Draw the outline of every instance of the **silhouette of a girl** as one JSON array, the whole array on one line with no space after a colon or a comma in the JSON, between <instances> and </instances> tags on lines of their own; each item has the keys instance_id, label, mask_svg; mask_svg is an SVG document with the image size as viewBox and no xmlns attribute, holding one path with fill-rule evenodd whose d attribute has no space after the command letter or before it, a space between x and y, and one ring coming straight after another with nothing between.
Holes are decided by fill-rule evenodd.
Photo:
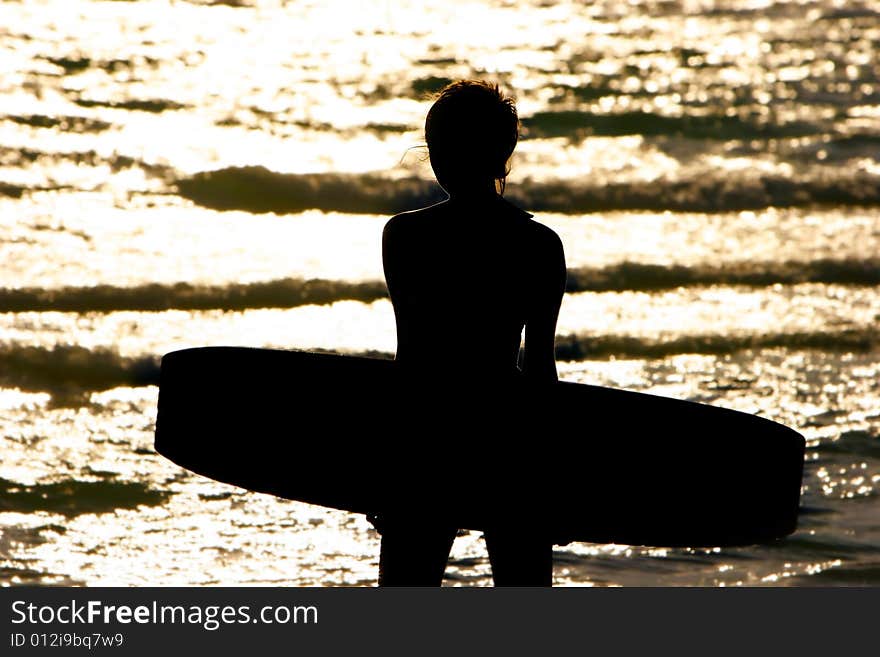
<instances>
[{"instance_id":1,"label":"silhouette of a girl","mask_svg":"<svg viewBox=\"0 0 880 657\"><path fill-rule=\"evenodd\" d=\"M403 370L441 385L465 386L478 380L480 392L514 378L550 383L557 378L554 354L555 327L567 277L563 249L557 234L502 198L510 160L518 139L519 122L513 99L504 96L496 85L480 81L464 80L451 83L440 91L426 118L425 133L432 169L449 198L435 205L395 216L388 221L383 232L383 257L386 280L395 312L398 342L396 359ZM440 586L457 528L435 517L385 514L373 520L382 533L379 586ZM546 534L510 521L484 531L495 585L546 586L552 585L552 543ZM523 329L525 334L521 371L518 365Z\"/></svg>"}]
</instances>

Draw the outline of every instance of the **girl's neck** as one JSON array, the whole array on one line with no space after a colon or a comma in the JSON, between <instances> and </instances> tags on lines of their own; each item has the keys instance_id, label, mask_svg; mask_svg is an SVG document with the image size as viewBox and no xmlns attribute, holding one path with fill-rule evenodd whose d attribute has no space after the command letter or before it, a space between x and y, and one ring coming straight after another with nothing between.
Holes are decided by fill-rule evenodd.
<instances>
[{"instance_id":1,"label":"girl's neck","mask_svg":"<svg viewBox=\"0 0 880 657\"><path fill-rule=\"evenodd\" d=\"M496 190L494 180L490 185L457 190L448 192L450 200L455 202L478 203L490 202L495 200L500 197Z\"/></svg>"}]
</instances>

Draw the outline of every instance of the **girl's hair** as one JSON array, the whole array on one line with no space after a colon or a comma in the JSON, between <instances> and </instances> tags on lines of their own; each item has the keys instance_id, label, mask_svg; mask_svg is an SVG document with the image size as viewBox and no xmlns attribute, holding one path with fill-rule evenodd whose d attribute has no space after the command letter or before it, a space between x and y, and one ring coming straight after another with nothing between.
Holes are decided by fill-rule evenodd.
<instances>
[{"instance_id":1,"label":"girl's hair","mask_svg":"<svg viewBox=\"0 0 880 657\"><path fill-rule=\"evenodd\" d=\"M439 178L469 181L500 180L502 193L509 170L508 162L518 141L519 123L514 99L504 94L496 84L475 80L460 80L451 83L438 92L425 121L425 134L432 165Z\"/></svg>"}]
</instances>

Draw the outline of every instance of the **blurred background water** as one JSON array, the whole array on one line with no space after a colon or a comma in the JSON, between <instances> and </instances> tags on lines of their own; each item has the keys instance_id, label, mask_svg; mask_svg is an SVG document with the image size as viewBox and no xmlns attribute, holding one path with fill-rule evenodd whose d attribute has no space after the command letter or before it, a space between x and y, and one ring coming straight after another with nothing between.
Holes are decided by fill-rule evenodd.
<instances>
[{"instance_id":1,"label":"blurred background water","mask_svg":"<svg viewBox=\"0 0 880 657\"><path fill-rule=\"evenodd\" d=\"M779 544L733 549L661 549L577 543L555 549L557 585L844 585L880 583L880 129L880 2L813 1L439 2L310 0L140 1L29 0L0 2L0 523L0 584L169 585L373 585L379 538L363 517L249 493L189 474L152 452L160 354L182 347L225 343L391 356L395 342L393 317L382 280L380 234L387 215L443 198L426 161L421 129L431 93L459 76L496 79L516 95L524 128L506 194L562 235L569 264L569 289L559 319L558 353L562 378L698 400L762 415L797 428L809 439L800 530ZM465 531L456 542L446 576L449 585L485 585L492 581L481 535ZM583 435L552 436L552 446L589 437L591 409L570 409L583 417ZM451 445L448 460L462 474L469 472L468 449Z\"/></svg>"}]
</instances>

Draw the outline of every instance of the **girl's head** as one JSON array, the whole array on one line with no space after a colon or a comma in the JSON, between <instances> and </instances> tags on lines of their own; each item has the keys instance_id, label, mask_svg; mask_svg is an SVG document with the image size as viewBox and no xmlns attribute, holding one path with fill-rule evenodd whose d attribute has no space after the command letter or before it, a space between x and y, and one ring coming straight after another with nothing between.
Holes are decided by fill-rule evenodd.
<instances>
[{"instance_id":1,"label":"girl's head","mask_svg":"<svg viewBox=\"0 0 880 657\"><path fill-rule=\"evenodd\" d=\"M518 140L518 117L513 99L504 95L496 84L472 80L461 80L449 84L438 93L425 121L425 135L432 167L439 183L450 194L477 192L488 188L498 182L502 193L509 168L509 161Z\"/></svg>"}]
</instances>

